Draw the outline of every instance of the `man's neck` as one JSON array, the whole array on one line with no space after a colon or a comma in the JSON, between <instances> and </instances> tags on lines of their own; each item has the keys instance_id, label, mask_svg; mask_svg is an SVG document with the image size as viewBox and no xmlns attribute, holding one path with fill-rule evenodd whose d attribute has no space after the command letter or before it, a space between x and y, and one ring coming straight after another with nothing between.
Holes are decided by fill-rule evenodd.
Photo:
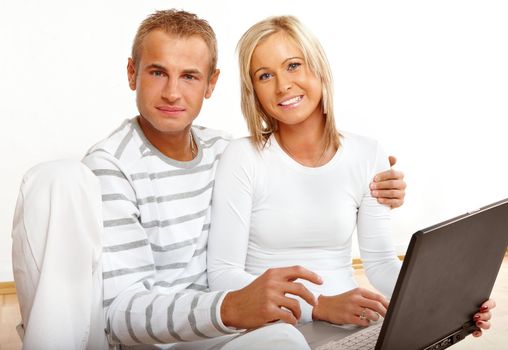
<instances>
[{"instance_id":1,"label":"man's neck","mask_svg":"<svg viewBox=\"0 0 508 350\"><path fill-rule=\"evenodd\" d=\"M197 146L194 142L190 129L192 125L190 125L183 130L176 132L168 133L164 133L157 130L147 121L141 117L138 117L138 121L141 129L148 141L162 153L166 156L174 160L181 161L189 161L193 159L197 152Z\"/></svg>"}]
</instances>

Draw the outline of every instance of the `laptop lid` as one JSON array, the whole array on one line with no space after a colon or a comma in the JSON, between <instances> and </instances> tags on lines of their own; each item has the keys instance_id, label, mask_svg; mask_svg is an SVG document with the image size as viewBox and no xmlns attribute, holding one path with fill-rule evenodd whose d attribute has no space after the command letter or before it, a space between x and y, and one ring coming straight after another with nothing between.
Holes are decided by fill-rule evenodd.
<instances>
[{"instance_id":1,"label":"laptop lid","mask_svg":"<svg viewBox=\"0 0 508 350\"><path fill-rule=\"evenodd\" d=\"M443 349L461 340L475 329L472 318L483 302L489 298L508 245L508 198L475 211L449 220L417 232L412 236L376 346L376 350L419 349Z\"/></svg>"}]
</instances>

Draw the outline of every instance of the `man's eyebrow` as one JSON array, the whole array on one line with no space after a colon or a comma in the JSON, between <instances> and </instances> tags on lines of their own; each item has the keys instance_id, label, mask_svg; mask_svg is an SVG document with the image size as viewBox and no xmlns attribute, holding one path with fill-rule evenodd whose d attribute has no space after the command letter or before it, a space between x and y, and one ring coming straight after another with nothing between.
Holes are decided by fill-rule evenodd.
<instances>
[{"instance_id":1,"label":"man's eyebrow","mask_svg":"<svg viewBox=\"0 0 508 350\"><path fill-rule=\"evenodd\" d=\"M203 75L201 71L199 69L195 68L191 68L187 69L184 69L182 73L185 74L186 74Z\"/></svg>"},{"instance_id":2,"label":"man's eyebrow","mask_svg":"<svg viewBox=\"0 0 508 350\"><path fill-rule=\"evenodd\" d=\"M163 66L159 64L151 64L147 66L146 65L146 69L155 69L160 70L166 72L166 68Z\"/></svg>"}]
</instances>

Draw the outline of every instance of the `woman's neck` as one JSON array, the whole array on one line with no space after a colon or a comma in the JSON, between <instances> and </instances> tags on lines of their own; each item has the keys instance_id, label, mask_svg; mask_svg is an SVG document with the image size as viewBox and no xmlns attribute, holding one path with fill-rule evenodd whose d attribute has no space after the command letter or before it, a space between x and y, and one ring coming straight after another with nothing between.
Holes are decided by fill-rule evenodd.
<instances>
[{"instance_id":1,"label":"woman's neck","mask_svg":"<svg viewBox=\"0 0 508 350\"><path fill-rule=\"evenodd\" d=\"M318 167L327 163L334 155L337 150L336 145L327 143L325 137L325 118L322 114L318 116L307 118L304 122L294 125L279 123L278 130L275 136L282 149L292 158L300 164L311 167Z\"/></svg>"}]
</instances>

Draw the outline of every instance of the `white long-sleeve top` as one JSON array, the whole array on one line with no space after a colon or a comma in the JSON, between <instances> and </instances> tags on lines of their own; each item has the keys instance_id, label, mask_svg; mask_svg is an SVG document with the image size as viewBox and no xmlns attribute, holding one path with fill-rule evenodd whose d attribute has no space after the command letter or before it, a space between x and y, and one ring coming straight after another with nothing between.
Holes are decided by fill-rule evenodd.
<instances>
[{"instance_id":1,"label":"white long-sleeve top","mask_svg":"<svg viewBox=\"0 0 508 350\"><path fill-rule=\"evenodd\" d=\"M108 337L111 344L122 344L126 345L168 343L203 339L233 333L221 322L220 309L225 292L209 292L206 275L206 249L210 220L210 207L216 167L229 138L222 132L194 126L192 132L198 148L198 153L193 161L181 162L168 158L147 141L135 118L126 121L110 136L93 147L83 161L100 180L102 193L104 229L102 263L103 267L104 301Z\"/></svg>"},{"instance_id":2,"label":"white long-sleeve top","mask_svg":"<svg viewBox=\"0 0 508 350\"><path fill-rule=\"evenodd\" d=\"M390 208L379 204L370 194L369 184L376 173L390 168L387 159L376 141L349 133L343 133L341 146L332 159L325 165L315 168L306 167L296 162L281 149L273 135L262 150L258 151L248 138L232 141L226 149L218 167L213 197L212 220L208 249L208 278L211 290L237 289L242 288L269 268L300 265L316 272L324 279L323 285L319 286L303 282L315 295L336 295L357 287L352 268L352 234L357 229L361 257L369 280L383 294L391 296L401 265L396 255L391 235ZM302 321L311 321L312 308L301 299Z\"/></svg>"}]
</instances>

